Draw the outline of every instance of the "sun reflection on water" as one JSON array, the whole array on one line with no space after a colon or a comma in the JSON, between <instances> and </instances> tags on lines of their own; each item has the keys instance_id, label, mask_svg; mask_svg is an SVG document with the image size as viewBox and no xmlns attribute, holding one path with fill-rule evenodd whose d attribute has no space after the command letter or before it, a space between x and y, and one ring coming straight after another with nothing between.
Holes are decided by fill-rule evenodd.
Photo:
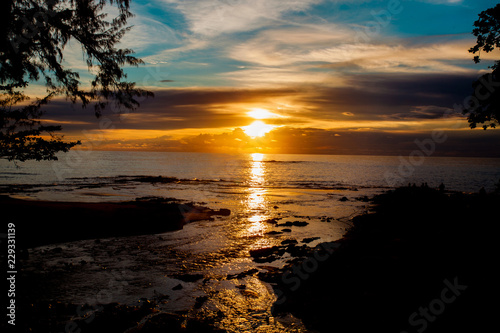
<instances>
[{"instance_id":1,"label":"sun reflection on water","mask_svg":"<svg viewBox=\"0 0 500 333\"><path fill-rule=\"evenodd\" d=\"M269 218L268 209L267 189L264 187L266 183L266 172L264 160L264 154L255 153L250 155L250 166L248 183L249 183L248 191L249 191L245 199L245 205L247 209L249 226L246 230L246 237L262 235L266 228L263 222L265 219Z\"/></svg>"}]
</instances>

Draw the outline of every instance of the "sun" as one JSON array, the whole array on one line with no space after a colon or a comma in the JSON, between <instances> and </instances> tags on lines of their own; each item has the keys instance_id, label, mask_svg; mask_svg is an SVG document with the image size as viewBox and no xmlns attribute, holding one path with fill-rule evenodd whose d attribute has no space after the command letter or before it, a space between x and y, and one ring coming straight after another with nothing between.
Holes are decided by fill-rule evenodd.
<instances>
[{"instance_id":1,"label":"sun","mask_svg":"<svg viewBox=\"0 0 500 333\"><path fill-rule=\"evenodd\" d=\"M253 138L260 137L264 136L266 134L276 127L272 125L266 124L260 120L256 120L258 121L255 121L251 124L247 126L243 127L244 133Z\"/></svg>"},{"instance_id":2,"label":"sun","mask_svg":"<svg viewBox=\"0 0 500 333\"><path fill-rule=\"evenodd\" d=\"M252 109L247 114L247 115L255 119L266 119L275 117L279 116L265 109L259 108L254 108Z\"/></svg>"}]
</instances>

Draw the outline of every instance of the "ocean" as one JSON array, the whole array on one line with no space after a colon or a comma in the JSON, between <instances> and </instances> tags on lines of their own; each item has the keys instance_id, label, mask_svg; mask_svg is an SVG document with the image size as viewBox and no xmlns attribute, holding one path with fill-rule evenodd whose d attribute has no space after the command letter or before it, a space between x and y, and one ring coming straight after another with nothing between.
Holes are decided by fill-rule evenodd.
<instances>
[{"instance_id":1,"label":"ocean","mask_svg":"<svg viewBox=\"0 0 500 333\"><path fill-rule=\"evenodd\" d=\"M290 257L287 253L280 259L264 264L255 263L249 255L249 251L281 244L285 239L312 246L340 239L349 227L351 217L370 211L370 203L365 199L400 184L416 183L436 187L443 183L448 191L478 192L482 188L491 192L500 180L500 159L428 157L418 161L396 156L265 155L261 154L233 155L200 153L122 152L88 151L81 154L65 154L57 161L14 163L0 160L0 193L27 199L98 202L134 200L139 197L163 197L201 204L215 209L226 208L231 210L230 216L186 224L182 230L162 234L80 241L38 247L30 250L24 265L24 274L34 274L39 283L26 293L39 300L58 301L76 304L90 304L116 302L135 305L146 299L163 299L158 308L163 311L195 311L197 299L207 297L202 309L211 313L222 312L224 320L219 324L228 331L307 332L299 320L291 317L272 318L271 308L276 297L270 285L262 281L254 274L242 274L253 270L264 271L274 267L282 267ZM265 221L278 218L280 223L291 221L307 222L306 226L290 228L287 232ZM204 277L200 280L188 282L178 278L183 274L197 274ZM118 281L124 286L118 290L108 286ZM242 284L246 285L245 294L236 287Z\"/></svg>"},{"instance_id":2,"label":"ocean","mask_svg":"<svg viewBox=\"0 0 500 333\"><path fill-rule=\"evenodd\" d=\"M443 182L448 190L474 192L483 187L492 191L500 179L500 158L473 158L427 157L415 162L408 157L388 156L360 156L269 154L252 154L232 155L201 153L86 151L59 155L59 161L49 161L16 163L0 160L0 184L4 193L7 185L15 184L26 188L26 196L42 199L90 201L116 201L151 195L166 196L176 195L189 200L210 199L216 194L230 190L240 192L250 188L260 188L272 190L333 190L341 188L362 189L385 188L412 183L419 185L424 182L435 188ZM180 181L164 186L140 186L136 183L125 181L127 176L150 176L175 177ZM122 178L117 182L117 176Z\"/></svg>"}]
</instances>

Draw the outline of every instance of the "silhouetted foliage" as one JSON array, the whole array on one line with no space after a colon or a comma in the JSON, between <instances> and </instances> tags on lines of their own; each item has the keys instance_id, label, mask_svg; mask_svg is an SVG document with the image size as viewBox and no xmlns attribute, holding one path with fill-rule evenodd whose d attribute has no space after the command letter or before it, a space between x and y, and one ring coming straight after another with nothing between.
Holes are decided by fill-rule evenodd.
<instances>
[{"instance_id":1,"label":"silhouetted foliage","mask_svg":"<svg viewBox=\"0 0 500 333\"><path fill-rule=\"evenodd\" d=\"M118 108L135 109L139 104L137 96L152 96L151 92L136 88L134 83L126 81L126 75L122 69L124 65L138 66L142 61L132 56L133 51L129 49L119 49L115 46L130 28L126 24L131 15L129 0L2 0L0 6L1 15L0 26L0 157L12 160L56 160L56 152L69 150L80 142L63 142L62 137L53 133L61 130L61 126L43 126L39 118L44 114L40 107L56 96L61 95L74 103L79 102L85 107L94 103L96 117L100 115L111 99ZM63 66L64 50L70 40L78 42L89 70L94 76L88 89L82 88L79 73ZM46 87L46 96L29 103L29 97L22 92L30 82L42 81ZM106 5L118 7L118 15L110 21L104 11Z\"/></svg>"},{"instance_id":2,"label":"silhouetted foliage","mask_svg":"<svg viewBox=\"0 0 500 333\"><path fill-rule=\"evenodd\" d=\"M481 76L473 85L475 95L474 104L470 109L464 111L468 113L468 120L471 128L475 128L480 123L485 130L489 127L494 128L499 124L500 120L500 76L500 60L498 60L491 66L492 72ZM476 54L473 59L475 63L479 63L481 50L488 53L500 47L500 3L494 7L486 10L479 14L479 18L474 24L473 35L477 37L476 45L469 49L470 53Z\"/></svg>"}]
</instances>

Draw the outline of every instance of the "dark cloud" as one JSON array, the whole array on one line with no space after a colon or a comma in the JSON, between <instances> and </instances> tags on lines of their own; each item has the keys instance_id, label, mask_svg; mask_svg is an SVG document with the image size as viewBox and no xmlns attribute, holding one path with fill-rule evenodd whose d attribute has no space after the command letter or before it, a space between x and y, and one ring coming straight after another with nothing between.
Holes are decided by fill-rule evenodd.
<instances>
[{"instance_id":1,"label":"dark cloud","mask_svg":"<svg viewBox=\"0 0 500 333\"><path fill-rule=\"evenodd\" d=\"M465 116L460 113L456 113L454 109L450 108L439 107L433 106L420 106L408 112L392 114L388 115L383 115L380 117L384 119L395 120L430 120L448 118L446 119L457 118L464 118L465 122Z\"/></svg>"},{"instance_id":2,"label":"dark cloud","mask_svg":"<svg viewBox=\"0 0 500 333\"><path fill-rule=\"evenodd\" d=\"M276 99L285 98L296 104L297 112L289 117L270 120L273 124L285 125L295 124L305 119L330 121L385 120L392 119L396 120L437 119L448 109L452 109L455 103L460 104L470 92L471 83L475 77L465 75L384 74L386 75L355 75L347 78L348 87L330 87L306 86L301 89L284 88L280 89L234 89L228 88L166 89L155 91L155 97L141 101L141 107L129 115L120 117L109 109L104 115L113 119L115 127L121 129L144 129L167 130L187 128L209 128L236 127L248 125L248 117L244 114L239 114L235 105L272 103ZM88 129L95 128L97 122L91 109L83 110L78 106L73 106L63 101L55 101L49 106L47 115L50 119L64 121L66 129L84 128ZM79 124L70 125L71 121Z\"/></svg>"},{"instance_id":3,"label":"dark cloud","mask_svg":"<svg viewBox=\"0 0 500 333\"><path fill-rule=\"evenodd\" d=\"M386 74L384 75L353 75L346 78L348 87L318 88L309 94L305 94L299 97L301 103L310 106L303 111L305 116L329 120L344 120L347 112L354 114L356 119L365 120L376 120L383 116L388 116L396 114L409 114L418 107L425 106L437 109L446 108L453 108L454 104L461 104L472 91L471 84L477 77L469 75L406 74Z\"/></svg>"},{"instance_id":4,"label":"dark cloud","mask_svg":"<svg viewBox=\"0 0 500 333\"><path fill-rule=\"evenodd\" d=\"M234 104L265 103L272 98L288 96L295 91L291 89L271 89L267 90L259 89L208 89L168 89L156 91L154 98L149 98L141 101L141 107L130 113L121 113L108 109L103 112L103 117L110 118L115 129L160 130L169 130L189 128L215 128L238 127L249 125L248 115L236 113L234 109ZM47 108L46 118L56 122L61 121L66 131L72 131L98 129L99 120L94 115L92 108L83 109L78 105L74 105L63 100L55 100ZM269 123L280 125L298 122L293 119L277 119Z\"/></svg>"},{"instance_id":5,"label":"dark cloud","mask_svg":"<svg viewBox=\"0 0 500 333\"><path fill-rule=\"evenodd\" d=\"M263 89L201 88L157 90L154 98L143 100L139 109L129 114L120 114L107 109L103 116L110 119L114 128L129 130L159 130L200 129L200 135L179 140L168 137L154 139L107 142L107 146L144 149L175 151L209 151L254 149L259 144L265 152L338 154L407 154L415 148L414 140L428 138L430 134L415 131L411 122L439 120L444 116L457 118L463 116L453 113L454 103L460 104L471 91L471 82L476 78L470 75L398 74L358 75L347 78L350 87L331 87L305 86L301 88ZM243 110L250 105L267 105L285 99L291 105L289 117L265 120L271 124L284 126L268 133L264 139L249 140L240 129L219 135L202 134L206 128L238 128L248 125L250 120ZM466 130L450 132L450 139L440 146L437 155L497 156L500 131L478 131ZM48 105L46 118L55 123L60 122L66 132L78 137L84 130L98 129L100 120L95 117L91 108L85 109L62 100L56 100ZM331 128L335 128L335 121L352 122L351 129L335 130L296 128L297 124L309 120L331 121ZM378 130L356 130L357 121L392 121L401 122L398 132L382 131L382 124Z\"/></svg>"}]
</instances>

